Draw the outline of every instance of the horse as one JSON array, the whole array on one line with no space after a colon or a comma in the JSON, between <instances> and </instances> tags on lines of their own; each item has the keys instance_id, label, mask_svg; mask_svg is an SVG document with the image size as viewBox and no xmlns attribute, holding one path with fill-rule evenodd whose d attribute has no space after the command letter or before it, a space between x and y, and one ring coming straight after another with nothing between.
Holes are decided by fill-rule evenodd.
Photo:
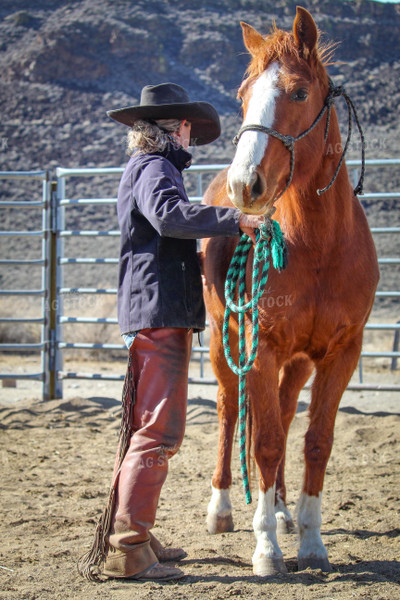
<instances>
[{"instance_id":1,"label":"horse","mask_svg":"<svg viewBox=\"0 0 400 600\"><path fill-rule=\"evenodd\" d=\"M335 419L341 398L359 360L364 328L373 304L379 273L375 248L364 212L350 182L343 156L338 120L332 100L341 93L333 85L326 70L333 53L333 45L324 45L312 16L303 8L297 7L292 32L275 28L265 37L250 25L241 21L244 44L251 56L247 71L237 94L242 104L243 124L236 139L237 147L232 163L211 182L205 194L203 203L221 206L235 206L245 213L272 216L280 225L286 241L289 259L287 268L282 273L271 269L266 289L259 302L259 345L255 362L246 379L247 428L250 432L253 457L259 473L259 497L253 521L256 545L252 559L254 575L266 577L287 571L276 533L294 530L293 519L287 506L284 474L286 441L290 424L296 412L298 395L313 373L308 429L305 435L304 454L305 467L302 488L297 506L298 569L332 570L321 536L321 501L325 473L332 446ZM224 357L222 330L225 306L224 284L230 261L238 242L236 238L215 238L203 240L204 294L210 325L210 359L218 382L217 405L219 424L218 457L212 480L212 494L208 507L207 524L210 534L234 530L230 497L232 444L238 415L238 377L230 369ZM231 317L229 329L232 356L238 356L238 322ZM246 291L251 289L251 256L247 264Z\"/></svg>"}]
</instances>

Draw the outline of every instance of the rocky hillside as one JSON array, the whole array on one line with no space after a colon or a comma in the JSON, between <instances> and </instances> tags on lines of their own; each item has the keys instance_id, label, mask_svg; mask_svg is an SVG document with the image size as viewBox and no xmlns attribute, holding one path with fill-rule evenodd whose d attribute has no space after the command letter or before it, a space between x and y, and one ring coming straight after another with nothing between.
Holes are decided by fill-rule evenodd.
<instances>
[{"instance_id":1,"label":"rocky hillside","mask_svg":"<svg viewBox=\"0 0 400 600\"><path fill-rule=\"evenodd\" d=\"M196 150L195 161L227 162L232 156L231 137L238 124L238 107L235 96L248 60L243 45L239 20L245 20L266 34L275 18L278 27L291 28L297 3L291 0L106 0L42 0L33 4L30 0L3 0L0 5L0 99L1 111L0 134L0 169L10 170L81 166L122 165L126 159L122 142L125 128L110 121L105 114L108 109L138 102L142 85L170 80L183 85L190 90L192 98L211 101L222 115L223 134L218 144ZM311 11L326 40L340 41L335 57L339 63L331 68L331 74L344 83L359 109L366 131L368 155L389 157L397 154L399 128L396 109L400 101L400 47L399 43L400 5L385 5L371 1L304 0L303 5Z\"/></svg>"},{"instance_id":2,"label":"rocky hillside","mask_svg":"<svg viewBox=\"0 0 400 600\"><path fill-rule=\"evenodd\" d=\"M217 142L194 150L194 163L226 163L234 156L231 140L240 123L236 93L248 61L242 41L240 21L245 20L266 35L275 19L279 28L291 29L296 10L295 0L93 0L1 0L0 5L0 170L54 169L58 166L69 167L122 166L127 160L124 145L125 128L106 117L106 110L139 102L141 88L146 84L173 81L185 86L193 99L211 101L217 108L222 118L223 134ZM336 82L344 84L358 108L365 132L368 158L398 157L400 132L397 108L400 103L400 5L385 5L367 0L303 0L303 4L313 15L326 40L339 42L335 56L337 63L329 69ZM68 210L67 229L117 229L115 206L85 206ZM116 267L112 265L103 269L89 265L65 267L65 286L116 287ZM74 237L65 240L65 256L118 256L118 238ZM40 288L40 269L31 269L28 279L25 267L2 267L0 274L0 285L3 289ZM0 237L0 256L7 258L39 257L40 239ZM82 179L67 187L69 194L84 197L115 196L119 179L114 177L100 182L96 189L92 180ZM1 210L1 230L41 229L40 213L34 218L33 211ZM370 223L375 226L399 222L398 200L364 203ZM376 169L368 173L366 189L372 191L400 190L400 171ZM0 180L0 198L40 198L40 185ZM382 268L381 289L398 289L399 265ZM376 241L380 255L398 256L400 241L379 235ZM6 314L12 316L15 309L13 297L3 297L0 307L6 302ZM350 148L350 156L359 157L359 145L356 141ZM5 329L0 335L10 335L14 341L17 331ZM343 109L341 123L346 124ZM102 312L96 303L96 315Z\"/></svg>"}]
</instances>

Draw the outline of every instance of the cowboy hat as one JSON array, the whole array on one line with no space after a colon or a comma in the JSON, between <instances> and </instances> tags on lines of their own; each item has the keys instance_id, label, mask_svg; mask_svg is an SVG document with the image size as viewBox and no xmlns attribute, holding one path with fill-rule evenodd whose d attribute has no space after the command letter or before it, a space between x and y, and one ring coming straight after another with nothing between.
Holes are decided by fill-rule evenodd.
<instances>
[{"instance_id":1,"label":"cowboy hat","mask_svg":"<svg viewBox=\"0 0 400 600\"><path fill-rule=\"evenodd\" d=\"M221 131L219 117L214 107L206 102L190 102L188 94L185 89L175 83L164 83L157 85L149 85L144 87L141 92L140 104L107 111L107 115L113 119L130 127L138 120L178 119L187 120L191 123L191 134L190 145L203 145L211 142L219 137Z\"/></svg>"}]
</instances>

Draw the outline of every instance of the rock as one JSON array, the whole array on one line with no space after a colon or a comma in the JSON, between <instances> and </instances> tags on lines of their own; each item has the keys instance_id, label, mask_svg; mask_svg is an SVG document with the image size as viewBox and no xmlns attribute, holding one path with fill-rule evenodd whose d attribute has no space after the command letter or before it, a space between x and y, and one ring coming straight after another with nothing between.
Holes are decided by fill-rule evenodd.
<instances>
[{"instance_id":1,"label":"rock","mask_svg":"<svg viewBox=\"0 0 400 600\"><path fill-rule=\"evenodd\" d=\"M121 164L126 160L123 139L127 129L110 121L106 114L106 110L139 102L142 85L169 80L185 85L192 98L213 102L221 116L223 129L221 138L212 146L195 148L195 161L228 161L234 156L231 140L239 125L240 113L236 95L248 61L248 55L244 48L239 21L243 20L255 26L264 34L269 32L274 17L278 27L288 28L292 25L296 3L283 0L255 0L250 5L239 0L223 0L194 9L192 0L165 2L161 0L139 0L134 3L85 2L68 4L61 0L34 7L29 0L19 0L12 11L0 8L0 67L3 75L0 84L0 101L3 108L0 131L0 139L8 139L7 148L1 148L2 168L12 170L50 167L58 162L63 166L85 166L88 156L97 166ZM398 6L361 2L338 3L331 0L313 1L308 5L326 39L340 42L335 52L335 59L340 62L329 67L332 77L346 87L359 112L367 139L379 140L378 148L388 156L395 155L399 133L397 109L400 99L400 47L397 42L400 14ZM343 100L337 102L340 120L345 125L346 117ZM377 182L383 188L390 173L381 173ZM358 158L356 143L353 151Z\"/></svg>"}]
</instances>

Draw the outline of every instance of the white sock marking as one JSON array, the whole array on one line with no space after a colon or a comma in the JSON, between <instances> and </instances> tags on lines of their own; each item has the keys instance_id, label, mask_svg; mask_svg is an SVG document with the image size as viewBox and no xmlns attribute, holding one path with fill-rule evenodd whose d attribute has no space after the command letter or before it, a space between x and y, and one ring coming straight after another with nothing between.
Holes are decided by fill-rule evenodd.
<instances>
[{"instance_id":1,"label":"white sock marking","mask_svg":"<svg viewBox=\"0 0 400 600\"><path fill-rule=\"evenodd\" d=\"M257 509L254 515L253 524L254 531L257 542L256 548L253 557L253 564L260 560L264 556L268 558L282 558L282 553L279 547L276 534L275 499L275 485L264 493L260 489Z\"/></svg>"},{"instance_id":2,"label":"white sock marking","mask_svg":"<svg viewBox=\"0 0 400 600\"><path fill-rule=\"evenodd\" d=\"M232 511L232 506L230 500L229 493L229 489L216 489L211 484L212 491L212 495L210 501L208 505L208 515L216 516L221 517L226 517L230 515Z\"/></svg>"},{"instance_id":3,"label":"white sock marking","mask_svg":"<svg viewBox=\"0 0 400 600\"><path fill-rule=\"evenodd\" d=\"M321 509L322 493L320 492L318 497L313 496L309 496L303 493L301 494L298 506L298 516L297 520L300 538L300 546L298 554L298 558L308 558L312 557L319 558L327 558L327 552L325 548L320 535L321 520Z\"/></svg>"},{"instance_id":4,"label":"white sock marking","mask_svg":"<svg viewBox=\"0 0 400 600\"><path fill-rule=\"evenodd\" d=\"M292 516L289 510L282 499L279 496L278 499L275 505L275 514L277 521L289 522L293 522Z\"/></svg>"}]
</instances>

